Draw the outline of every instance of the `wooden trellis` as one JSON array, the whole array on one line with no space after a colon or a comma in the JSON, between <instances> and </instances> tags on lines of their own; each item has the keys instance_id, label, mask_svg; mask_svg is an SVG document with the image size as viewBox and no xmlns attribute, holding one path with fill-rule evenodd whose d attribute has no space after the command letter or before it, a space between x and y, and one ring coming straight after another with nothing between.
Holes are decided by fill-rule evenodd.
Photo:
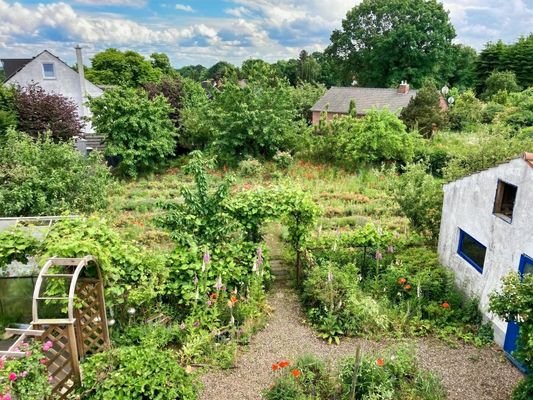
<instances>
[{"instance_id":1,"label":"wooden trellis","mask_svg":"<svg viewBox=\"0 0 533 400\"><path fill-rule=\"evenodd\" d=\"M32 311L32 321L28 329L6 329L7 333L20 335L7 352L0 352L0 356L4 355L8 357L24 357L25 353L16 350L28 336L42 337L43 342L52 341L53 346L46 355L49 374L53 377L51 382L53 398L65 399L81 381L79 362L86 355L102 351L110 344L105 305L103 283L100 269L95 259L91 255L81 258L52 258L47 261L40 272L34 289ZM66 303L66 318L43 319L38 315L44 301L49 303L60 302ZM64 288L68 288L68 297L47 296L46 293L50 280L65 280ZM94 267L96 273L91 276L83 276L88 271L88 267Z\"/></svg>"}]
</instances>

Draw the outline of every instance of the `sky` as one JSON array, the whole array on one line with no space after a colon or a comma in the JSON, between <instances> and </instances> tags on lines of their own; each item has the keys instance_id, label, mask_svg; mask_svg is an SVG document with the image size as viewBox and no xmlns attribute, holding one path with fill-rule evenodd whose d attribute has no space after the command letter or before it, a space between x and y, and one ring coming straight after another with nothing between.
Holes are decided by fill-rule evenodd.
<instances>
[{"instance_id":1,"label":"sky","mask_svg":"<svg viewBox=\"0 0 533 400\"><path fill-rule=\"evenodd\" d=\"M339 27L348 10L358 4L361 0L181 0L177 1L127 0L78 0L66 1L0 0L0 58L29 58L46 49L71 64L75 62L74 46L79 43L84 49L85 61L97 52L110 47L135 50L148 57L153 52L166 52L175 67L193 64L211 65L222 59L240 65L242 61L251 58L260 58L270 62L297 57L300 50L321 51L328 45L331 32ZM510 43L533 32L533 0L443 0L444 7L448 12L457 32L456 42L468 45L480 50L489 41L501 40Z\"/></svg>"}]
</instances>

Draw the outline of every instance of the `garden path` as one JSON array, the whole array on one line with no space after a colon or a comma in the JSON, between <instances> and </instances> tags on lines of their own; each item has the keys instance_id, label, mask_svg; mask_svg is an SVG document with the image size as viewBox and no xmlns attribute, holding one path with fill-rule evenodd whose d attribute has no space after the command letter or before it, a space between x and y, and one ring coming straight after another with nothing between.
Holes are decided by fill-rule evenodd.
<instances>
[{"instance_id":1,"label":"garden path","mask_svg":"<svg viewBox=\"0 0 533 400\"><path fill-rule=\"evenodd\" d=\"M273 312L266 327L252 338L249 346L237 356L235 368L227 370L214 370L202 376L204 387L200 400L226 400L230 399L247 400L261 399L261 394L272 382L271 365L281 360L293 360L304 353L312 353L332 363L355 353L355 349L359 344L364 353L384 348L394 343L390 340L377 342L364 339L352 338L342 339L340 345L329 345L316 337L313 331L306 323L296 293L282 281L276 284L269 296L269 302ZM452 348L435 339L425 338L408 341L416 348L417 356L422 367L435 372L441 379L448 393L448 400L502 400L509 399L513 388L521 377L520 373L509 363L497 348L479 348L464 345ZM275 267L280 269L287 268L281 261L279 255L271 252Z\"/></svg>"}]
</instances>

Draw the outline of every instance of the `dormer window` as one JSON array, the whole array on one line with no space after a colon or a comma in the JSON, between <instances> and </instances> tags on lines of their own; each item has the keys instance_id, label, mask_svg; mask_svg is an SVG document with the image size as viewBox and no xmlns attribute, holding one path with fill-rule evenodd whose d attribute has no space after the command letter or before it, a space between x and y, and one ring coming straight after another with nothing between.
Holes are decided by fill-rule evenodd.
<instances>
[{"instance_id":1,"label":"dormer window","mask_svg":"<svg viewBox=\"0 0 533 400\"><path fill-rule=\"evenodd\" d=\"M498 182L493 212L495 215L501 218L510 223L512 222L514 208L517 192L517 187L513 185L500 180Z\"/></svg>"},{"instance_id":2,"label":"dormer window","mask_svg":"<svg viewBox=\"0 0 533 400\"><path fill-rule=\"evenodd\" d=\"M55 67L53 63L44 63L42 64L43 72L43 78L46 79L56 79L55 71Z\"/></svg>"}]
</instances>

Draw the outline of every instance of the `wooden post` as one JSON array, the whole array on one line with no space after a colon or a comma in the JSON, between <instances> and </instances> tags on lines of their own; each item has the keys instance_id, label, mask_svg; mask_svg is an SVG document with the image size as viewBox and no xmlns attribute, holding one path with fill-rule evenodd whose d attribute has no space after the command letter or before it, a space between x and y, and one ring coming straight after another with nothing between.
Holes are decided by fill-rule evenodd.
<instances>
[{"instance_id":1,"label":"wooden post","mask_svg":"<svg viewBox=\"0 0 533 400\"><path fill-rule=\"evenodd\" d=\"M76 337L74 326L74 324L68 324L67 327L69 347L70 352L72 369L75 385L80 384L81 378L79 360Z\"/></svg>"}]
</instances>

